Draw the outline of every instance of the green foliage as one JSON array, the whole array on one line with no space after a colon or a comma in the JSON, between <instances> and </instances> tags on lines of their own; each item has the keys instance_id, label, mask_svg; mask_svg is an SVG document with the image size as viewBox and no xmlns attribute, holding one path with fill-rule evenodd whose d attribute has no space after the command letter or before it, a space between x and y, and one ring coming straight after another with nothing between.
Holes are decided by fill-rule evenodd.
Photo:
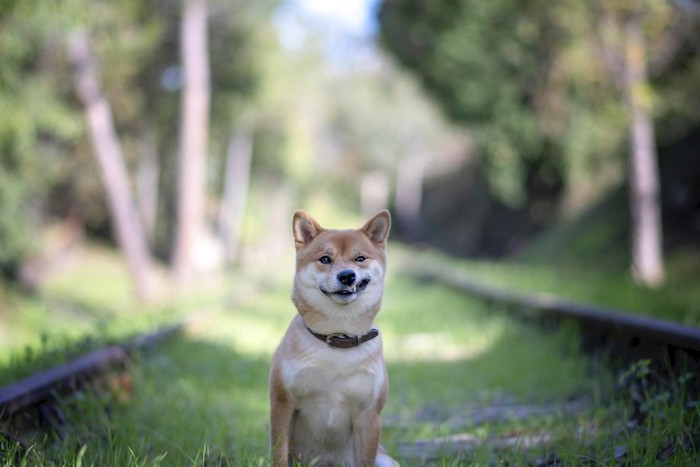
<instances>
[{"instance_id":1,"label":"green foliage","mask_svg":"<svg viewBox=\"0 0 700 467\"><path fill-rule=\"evenodd\" d=\"M75 112L65 103L61 81L61 52L53 41L62 40L55 27L61 23L58 7L50 6L45 9L31 1L11 7L0 16L0 54L3 58L0 64L0 180L0 267L13 270L21 257L29 252L40 211L40 198L47 193L47 187L52 181L50 176L60 163L62 146L70 143L80 131L80 124Z\"/></svg>"},{"instance_id":2,"label":"green foliage","mask_svg":"<svg viewBox=\"0 0 700 467\"><path fill-rule=\"evenodd\" d=\"M547 76L563 33L549 2L529 2L527 8L517 1L500 0L489 2L463 2L457 1L434 3L415 1L385 2L380 16L384 41L390 51L419 76L427 89L452 118L469 124L479 146L484 153L493 187L503 198L513 204L522 204L525 199L524 183L529 161L541 161L551 165L549 148L554 142L549 135L543 134L537 110L547 81Z\"/></svg>"},{"instance_id":3,"label":"green foliage","mask_svg":"<svg viewBox=\"0 0 700 467\"><path fill-rule=\"evenodd\" d=\"M693 465L697 463L698 457L697 433L700 413L697 406L697 394L694 382L698 376L695 372L683 372L684 362L675 362L674 367L678 370L668 373L650 360L644 359L632 363L619 374L617 387L620 394L616 398L618 403L625 404L622 409L630 421L617 435L616 446L620 456L634 464L639 459L654 459L670 465Z\"/></svg>"},{"instance_id":4,"label":"green foliage","mask_svg":"<svg viewBox=\"0 0 700 467\"><path fill-rule=\"evenodd\" d=\"M511 205L522 205L530 196L532 175L551 185L558 177L564 181L570 207L581 207L595 198L595 194L617 182L623 177L624 169L622 146L627 138L626 116L617 78L622 59L619 35L611 34L602 18L619 8L616 2L604 0L593 2L566 1L562 2L499 0L486 2L459 0L428 2L417 0L383 1L380 16L382 40L386 48L417 76L441 107L455 120L466 123L475 137L492 190ZM700 23L680 7L670 7L664 2L649 2L645 19L652 49L649 53L655 80L649 92L659 104L657 108L661 140L669 129L676 135L700 121L697 112L697 94L691 80L697 81L698 42L694 38ZM673 49L660 47L663 40L675 41Z\"/></svg>"}]
</instances>

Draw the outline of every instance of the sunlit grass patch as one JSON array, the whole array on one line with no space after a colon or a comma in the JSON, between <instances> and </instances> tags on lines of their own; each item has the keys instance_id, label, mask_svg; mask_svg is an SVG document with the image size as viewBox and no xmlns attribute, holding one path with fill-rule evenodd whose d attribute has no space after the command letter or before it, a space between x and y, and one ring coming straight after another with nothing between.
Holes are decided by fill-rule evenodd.
<instances>
[{"instance_id":1,"label":"sunlit grass patch","mask_svg":"<svg viewBox=\"0 0 700 467\"><path fill-rule=\"evenodd\" d=\"M519 322L508 315L464 295L437 285L429 285L394 275L389 282L385 305L377 322L385 337L385 351L391 372L398 374L392 380L393 388L397 386L396 379L407 379L399 384L406 388L423 388L427 385L435 387L435 391L426 391L429 395L457 391L450 399L460 399L471 392L508 393L513 397L527 400L567 396L587 390L588 360L577 350L575 337L568 331L549 331ZM420 347L411 349L411 343Z\"/></svg>"},{"instance_id":2,"label":"sunlit grass patch","mask_svg":"<svg viewBox=\"0 0 700 467\"><path fill-rule=\"evenodd\" d=\"M61 274L51 275L45 287L46 291L57 296L65 296L99 309L109 304L115 308L124 307L129 301L131 284L126 263L119 252L107 247L89 243L83 246L78 256Z\"/></svg>"},{"instance_id":3,"label":"sunlit grass patch","mask_svg":"<svg viewBox=\"0 0 700 467\"><path fill-rule=\"evenodd\" d=\"M195 320L192 327L191 334L211 342L217 342L234 347L238 351L251 356L265 356L270 357L281 340L287 326L297 312L290 300L291 288L291 278L274 284L268 283L257 291L255 298L234 306L223 303L202 316L201 320ZM232 290L229 294L236 294Z\"/></svg>"},{"instance_id":4,"label":"sunlit grass patch","mask_svg":"<svg viewBox=\"0 0 700 467\"><path fill-rule=\"evenodd\" d=\"M385 340L385 355L389 361L453 360L481 353L489 348L503 332L504 322L499 314L491 316L483 312L483 305L465 296L437 286L423 284L394 273L389 276L383 308L377 320Z\"/></svg>"}]
</instances>

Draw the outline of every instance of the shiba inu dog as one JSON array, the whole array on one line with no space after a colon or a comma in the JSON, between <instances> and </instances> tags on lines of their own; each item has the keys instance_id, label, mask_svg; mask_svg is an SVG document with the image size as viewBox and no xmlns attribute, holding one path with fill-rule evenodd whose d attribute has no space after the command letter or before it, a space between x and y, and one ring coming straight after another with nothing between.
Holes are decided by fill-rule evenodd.
<instances>
[{"instance_id":1,"label":"shiba inu dog","mask_svg":"<svg viewBox=\"0 0 700 467\"><path fill-rule=\"evenodd\" d=\"M384 209L358 230L326 230L305 212L297 210L292 221L296 252L296 272L293 285L292 300L298 310L275 354L270 374L271 430L270 442L274 466L288 466L296 461L304 465L373 466L398 466L379 444L381 424L380 415L387 397L387 375L383 357L381 336L373 321L381 306L386 265L386 242L391 223L390 213Z\"/></svg>"}]
</instances>

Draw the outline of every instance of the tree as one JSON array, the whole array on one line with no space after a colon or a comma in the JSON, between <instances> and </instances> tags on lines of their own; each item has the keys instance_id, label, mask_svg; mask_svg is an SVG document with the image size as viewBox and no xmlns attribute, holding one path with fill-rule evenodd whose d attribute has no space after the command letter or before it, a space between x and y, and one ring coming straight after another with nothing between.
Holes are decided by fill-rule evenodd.
<instances>
[{"instance_id":1,"label":"tree","mask_svg":"<svg viewBox=\"0 0 700 467\"><path fill-rule=\"evenodd\" d=\"M652 118L651 91L648 75L648 55L644 23L648 13L645 2L636 2L632 5L619 5L609 0L599 0L596 10L602 24L608 28L608 41L601 40L608 67L623 97L627 110L629 134L629 174L632 250L632 270L636 279L647 286L658 286L664 279L660 193L655 133Z\"/></svg>"},{"instance_id":2,"label":"tree","mask_svg":"<svg viewBox=\"0 0 700 467\"><path fill-rule=\"evenodd\" d=\"M531 199L539 185L565 200L580 199L579 210L605 189L621 182L624 177L624 148L627 143L630 155L628 176L631 192L633 270L641 282L652 285L663 279L658 176L655 164L655 129L651 119L676 122L681 111L697 124L700 118L678 97L691 95L666 85L664 93L675 96L674 105L652 108L651 100L657 82L677 82L675 76L691 83L698 50L697 31L700 23L684 10L682 2L672 3L659 0L620 1L604 0L551 2L537 1L524 3L513 0L423 2L419 0L384 0L380 12L382 43L399 61L417 75L425 88L452 119L466 124L473 136L492 190L512 205L520 203L536 206Z\"/></svg>"},{"instance_id":3,"label":"tree","mask_svg":"<svg viewBox=\"0 0 700 467\"><path fill-rule=\"evenodd\" d=\"M632 247L633 271L637 279L647 286L658 286L664 279L662 232L659 179L657 164L656 144L649 100L645 41L642 18L636 13L625 23L625 80L624 91L630 119L630 172L629 176L631 193L632 233Z\"/></svg>"},{"instance_id":4,"label":"tree","mask_svg":"<svg viewBox=\"0 0 700 467\"><path fill-rule=\"evenodd\" d=\"M82 28L89 30L89 39L100 73L99 93L109 105L112 136L121 135L114 145L119 150L126 179L136 174L139 204L149 235L157 227L151 240L155 254L175 257L173 237L180 237L173 220L179 188L177 157L171 157L178 149L178 110L183 117L193 115L178 104L181 86L177 39L186 15L178 2L110 1L106 0L62 2L12 1L0 7L0 114L13 116L0 122L0 268L3 274L17 276L24 261L35 251L41 227L69 216L92 234L119 243L116 220L109 213L109 190L100 181L97 164L84 163L95 155L89 138L84 138L84 108L76 102L75 77L65 54L66 32ZM218 3L213 7L212 49L220 59L212 66L212 85L218 97L212 109L212 148L223 147L231 129L239 127L237 117L245 109L256 109L256 89L262 70L260 57L270 44L278 45L269 19L278 0L242 4ZM200 166L197 201L200 224L204 224L206 172L220 174L224 161L211 158L209 167ZM205 119L203 131L188 132L179 146L197 140L203 161L209 136ZM202 7L200 16L206 49L206 9ZM181 65L196 72L207 67ZM202 53L185 54L197 61ZM183 148L181 155L193 153ZM209 112L199 111L207 119ZM219 159L226 157L222 149Z\"/></svg>"},{"instance_id":5,"label":"tree","mask_svg":"<svg viewBox=\"0 0 700 467\"><path fill-rule=\"evenodd\" d=\"M224 182L223 195L219 217L219 226L224 244L226 260L227 264L234 264L238 259L246 204L249 190L252 152L252 136L247 132L240 129L232 132L228 143Z\"/></svg>"},{"instance_id":6,"label":"tree","mask_svg":"<svg viewBox=\"0 0 700 467\"><path fill-rule=\"evenodd\" d=\"M155 132L150 126L143 132L139 142L139 150L138 165L136 175L136 181L138 204L146 235L150 242L154 241L157 220L159 193L158 187L159 177L158 149Z\"/></svg>"},{"instance_id":7,"label":"tree","mask_svg":"<svg viewBox=\"0 0 700 467\"><path fill-rule=\"evenodd\" d=\"M205 229L206 161L208 138L210 86L209 81L209 65L207 41L207 10L205 0L185 0L181 29L181 52L183 76L183 86L182 107L180 121L180 143L179 154L177 215L174 247L173 252L173 269L176 280L181 283L189 280L195 275L197 248L202 240Z\"/></svg>"},{"instance_id":8,"label":"tree","mask_svg":"<svg viewBox=\"0 0 700 467\"><path fill-rule=\"evenodd\" d=\"M129 178L113 123L109 104L101 91L87 33L82 30L74 34L70 42L70 54L75 70L75 87L84 107L96 158L99 166L107 196L109 208L116 232L117 241L125 255L134 285L137 296L142 299L150 297L154 291L153 270L144 230L133 199Z\"/></svg>"}]
</instances>

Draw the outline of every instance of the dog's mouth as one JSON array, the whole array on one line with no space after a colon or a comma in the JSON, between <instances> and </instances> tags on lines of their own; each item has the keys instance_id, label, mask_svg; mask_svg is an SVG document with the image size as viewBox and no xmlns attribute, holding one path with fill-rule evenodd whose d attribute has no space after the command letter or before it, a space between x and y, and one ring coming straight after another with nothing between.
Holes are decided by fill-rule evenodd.
<instances>
[{"instance_id":1,"label":"dog's mouth","mask_svg":"<svg viewBox=\"0 0 700 467\"><path fill-rule=\"evenodd\" d=\"M365 289L369 283L369 279L364 279L355 285L356 286L344 288L331 293L335 295L346 296L353 295Z\"/></svg>"},{"instance_id":2,"label":"dog's mouth","mask_svg":"<svg viewBox=\"0 0 700 467\"><path fill-rule=\"evenodd\" d=\"M370 282L370 279L363 279L353 286L345 287L333 291L329 291L320 286L321 292L330 297L336 299L341 302L348 302L352 300L359 292L363 291L367 287Z\"/></svg>"}]
</instances>

